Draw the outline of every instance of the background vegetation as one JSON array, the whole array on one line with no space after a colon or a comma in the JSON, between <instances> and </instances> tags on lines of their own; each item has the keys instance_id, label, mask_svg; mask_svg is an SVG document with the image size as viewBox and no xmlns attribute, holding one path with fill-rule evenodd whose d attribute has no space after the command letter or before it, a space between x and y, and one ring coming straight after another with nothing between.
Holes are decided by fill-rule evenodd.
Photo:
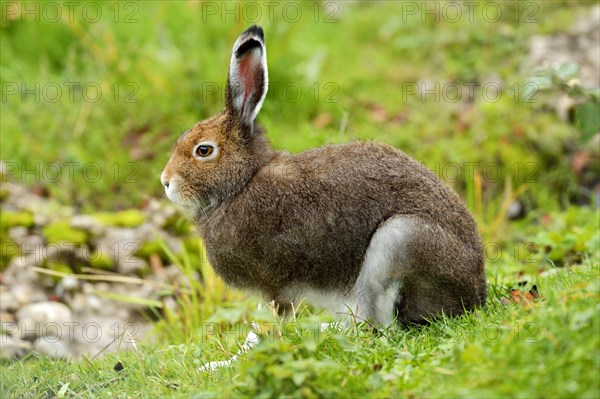
<instances>
[{"instance_id":1,"label":"background vegetation","mask_svg":"<svg viewBox=\"0 0 600 399\"><path fill-rule=\"evenodd\" d=\"M527 64L530 37L564 32L596 3L579 2L477 2L474 20L464 17L454 23L441 16L410 16L400 2L294 3L301 15L283 14L284 3L278 4L270 17L267 4L259 3L260 19L240 2L82 2L70 17L65 8L59 21L40 3L29 3L43 15L14 13L13 2L2 2L0 81L2 85L1 145L0 159L14 168L5 170L3 179L27 183L64 203L88 212L143 208L149 199L164 196L158 177L179 134L199 120L220 111L231 47L238 34L253 22L263 25L266 33L271 87L259 118L275 147L295 152L321 145L365 138L390 143L425 163L461 194L476 217L485 242L490 291L489 307L479 313L456 319L443 319L423 329L375 334L362 327L316 334L314 326L328 317L306 309L288 329L279 323L268 339L235 366L207 376L195 370L206 361L223 359L236 352L243 335L226 333L250 320L277 322L267 311L255 311L257 301L225 288L202 260L200 245L183 254L164 254L188 272L193 290L180 296L177 313L163 313L157 328L158 343L140 346L139 350L75 364L34 357L2 367L2 390L9 396L154 396L161 393L174 396L341 396L598 397L599 381L598 252L600 248L598 198L592 183L598 181L598 149L593 136L599 130L590 117L563 122L550 106L554 94L565 89L597 111L598 94L575 92L568 83L577 74L573 69L542 72L547 94L526 85L535 74ZM525 307L500 301L523 279L536 284L545 300ZM452 91L423 97L412 90L422 83L434 88L452 83L461 88L458 101ZM503 16L490 22L479 13L489 3L500 5ZM582 150L591 159L583 172L573 166L573 157ZM494 81L503 89L497 100L480 88ZM98 19L82 14L85 4L92 4L102 13ZM49 178L48 164L63 165L61 178ZM206 334L203 322L218 323L217 334ZM126 368L121 374L111 368L119 360ZM471 96L467 87L479 83ZM200 266L202 280L195 279Z\"/></svg>"}]
</instances>

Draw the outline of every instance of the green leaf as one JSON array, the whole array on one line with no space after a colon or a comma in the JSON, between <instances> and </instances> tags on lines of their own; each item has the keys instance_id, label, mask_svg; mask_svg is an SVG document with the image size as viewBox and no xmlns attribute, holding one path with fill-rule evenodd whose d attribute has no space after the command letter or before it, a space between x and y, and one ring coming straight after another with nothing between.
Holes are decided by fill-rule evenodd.
<instances>
[{"instance_id":1,"label":"green leaf","mask_svg":"<svg viewBox=\"0 0 600 399\"><path fill-rule=\"evenodd\" d=\"M576 106L575 111L575 117L577 125L581 132L582 141L587 141L596 133L600 130L600 104L595 102L586 102Z\"/></svg>"},{"instance_id":2,"label":"green leaf","mask_svg":"<svg viewBox=\"0 0 600 399\"><path fill-rule=\"evenodd\" d=\"M579 72L579 67L577 63L572 62L568 62L559 65L555 69L555 73L558 78L564 81L567 81L578 76Z\"/></svg>"},{"instance_id":3,"label":"green leaf","mask_svg":"<svg viewBox=\"0 0 600 399\"><path fill-rule=\"evenodd\" d=\"M552 81L550 77L544 76L537 76L535 77L531 77L524 86L523 98L530 98L536 93L541 90L549 90L552 86Z\"/></svg>"},{"instance_id":4,"label":"green leaf","mask_svg":"<svg viewBox=\"0 0 600 399\"><path fill-rule=\"evenodd\" d=\"M63 385L57 393L57 398L64 398L67 391L69 387L69 383L67 383Z\"/></svg>"},{"instance_id":5,"label":"green leaf","mask_svg":"<svg viewBox=\"0 0 600 399\"><path fill-rule=\"evenodd\" d=\"M584 93L592 98L595 102L599 102L600 100L600 88L591 88L587 89L584 89Z\"/></svg>"},{"instance_id":6,"label":"green leaf","mask_svg":"<svg viewBox=\"0 0 600 399\"><path fill-rule=\"evenodd\" d=\"M308 373L304 372L297 372L292 375L292 379L296 386L301 386L308 376Z\"/></svg>"}]
</instances>

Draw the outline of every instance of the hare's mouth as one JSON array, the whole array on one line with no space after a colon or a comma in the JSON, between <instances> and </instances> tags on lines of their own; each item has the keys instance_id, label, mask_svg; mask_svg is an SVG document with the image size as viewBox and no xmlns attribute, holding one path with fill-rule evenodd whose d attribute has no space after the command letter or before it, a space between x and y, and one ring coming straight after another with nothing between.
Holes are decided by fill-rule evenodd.
<instances>
[{"instance_id":1,"label":"hare's mouth","mask_svg":"<svg viewBox=\"0 0 600 399\"><path fill-rule=\"evenodd\" d=\"M200 210L205 210L214 205L215 201L208 196L199 195L197 192L186 192L179 187L178 187L176 179L167 187L165 187L165 194L170 201L187 210L195 209Z\"/></svg>"},{"instance_id":2,"label":"hare's mouth","mask_svg":"<svg viewBox=\"0 0 600 399\"><path fill-rule=\"evenodd\" d=\"M172 179L169 184L164 186L165 193L168 199L174 203L181 206L186 207L190 206L194 203L186 198L181 192L179 188L178 179Z\"/></svg>"}]
</instances>

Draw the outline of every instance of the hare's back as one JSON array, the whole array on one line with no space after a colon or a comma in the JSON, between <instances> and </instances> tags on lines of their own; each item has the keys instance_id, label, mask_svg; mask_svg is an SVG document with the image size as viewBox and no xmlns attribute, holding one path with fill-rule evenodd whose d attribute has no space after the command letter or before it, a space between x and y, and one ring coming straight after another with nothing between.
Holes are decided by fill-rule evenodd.
<instances>
[{"instance_id":1,"label":"hare's back","mask_svg":"<svg viewBox=\"0 0 600 399\"><path fill-rule=\"evenodd\" d=\"M387 219L397 214L414 215L444 225L451 224L448 215L463 216L464 211L454 194L444 187L433 174L403 153L388 146L361 142L320 148L293 155L281 154L268 165L261 169L238 195L214 211L201 230L214 268L231 284L251 287L272 285L273 290L285 283L301 282L324 288L342 285L351 285L357 277L370 240L377 228Z\"/></svg>"},{"instance_id":2,"label":"hare's back","mask_svg":"<svg viewBox=\"0 0 600 399\"><path fill-rule=\"evenodd\" d=\"M460 212L466 211L455 193L450 190L427 168L401 151L387 145L371 142L358 141L345 144L327 146L307 151L294 155L283 154L273 160L271 164L261 170L254 182L253 189L268 192L293 204L296 197L300 202L307 201L321 209L335 207L342 215L362 212L377 223L383 222L388 217L398 213L416 215L434 219L444 224L444 220L439 220L437 213Z\"/></svg>"}]
</instances>

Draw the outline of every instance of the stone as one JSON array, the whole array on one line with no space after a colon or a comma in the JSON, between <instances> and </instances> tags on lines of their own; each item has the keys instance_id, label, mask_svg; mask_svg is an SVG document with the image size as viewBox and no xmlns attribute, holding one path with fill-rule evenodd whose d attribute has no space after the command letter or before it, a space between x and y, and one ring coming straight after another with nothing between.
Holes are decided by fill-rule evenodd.
<instances>
[{"instance_id":1,"label":"stone","mask_svg":"<svg viewBox=\"0 0 600 399\"><path fill-rule=\"evenodd\" d=\"M512 201L507 210L506 215L509 220L518 220L523 218L526 216L526 212L525 208L523 204L520 200L516 200Z\"/></svg>"},{"instance_id":2,"label":"stone","mask_svg":"<svg viewBox=\"0 0 600 399\"><path fill-rule=\"evenodd\" d=\"M8 235L12 241L18 244L28 235L28 228L24 226L15 226L17 227L13 227L8 230Z\"/></svg>"},{"instance_id":3,"label":"stone","mask_svg":"<svg viewBox=\"0 0 600 399\"><path fill-rule=\"evenodd\" d=\"M88 231L92 235L97 237L102 235L106 232L106 227L102 223L92 216L88 215L75 215L71 217L71 226L75 228Z\"/></svg>"},{"instance_id":4,"label":"stone","mask_svg":"<svg viewBox=\"0 0 600 399\"><path fill-rule=\"evenodd\" d=\"M18 325L15 320L14 316L10 313L4 313L0 312L0 331L2 334L14 336L18 335L19 331Z\"/></svg>"},{"instance_id":5,"label":"stone","mask_svg":"<svg viewBox=\"0 0 600 399\"><path fill-rule=\"evenodd\" d=\"M107 290L97 290L84 294L78 293L74 294L70 303L74 312L79 318L88 316L99 317L107 316L116 319L128 319L130 315L130 311L129 310L133 305L102 297L94 294L94 292L117 292L113 287Z\"/></svg>"},{"instance_id":6,"label":"stone","mask_svg":"<svg viewBox=\"0 0 600 399\"><path fill-rule=\"evenodd\" d=\"M10 287L9 301L6 305L8 310L16 311L26 304L38 302L44 302L48 300L48 297L42 287L37 284L17 284Z\"/></svg>"},{"instance_id":7,"label":"stone","mask_svg":"<svg viewBox=\"0 0 600 399\"><path fill-rule=\"evenodd\" d=\"M32 347L30 343L25 341L22 341L16 337L2 334L0 337L0 358L10 360L17 359L21 358L31 351Z\"/></svg>"},{"instance_id":8,"label":"stone","mask_svg":"<svg viewBox=\"0 0 600 399\"><path fill-rule=\"evenodd\" d=\"M62 297L68 293L76 292L79 288L80 280L74 277L67 276L60 279L58 283L55 288L55 293L60 297Z\"/></svg>"},{"instance_id":9,"label":"stone","mask_svg":"<svg viewBox=\"0 0 600 399\"><path fill-rule=\"evenodd\" d=\"M30 340L44 336L55 336L59 337L68 332L71 327L70 324L72 320L72 311L64 304L57 302L47 302L34 303L26 305L19 310L16 315L21 331L21 337Z\"/></svg>"},{"instance_id":10,"label":"stone","mask_svg":"<svg viewBox=\"0 0 600 399\"><path fill-rule=\"evenodd\" d=\"M65 277L61 280L60 284L62 289L66 291L72 291L78 288L79 286L79 281L77 278L73 277Z\"/></svg>"},{"instance_id":11,"label":"stone","mask_svg":"<svg viewBox=\"0 0 600 399\"><path fill-rule=\"evenodd\" d=\"M44 354L53 358L68 359L74 357L74 354L70 347L69 343L61 339L53 337L43 337L38 339L34 342L33 349L38 352Z\"/></svg>"},{"instance_id":12,"label":"stone","mask_svg":"<svg viewBox=\"0 0 600 399\"><path fill-rule=\"evenodd\" d=\"M148 270L149 266L147 261L141 258L133 256L127 258L120 261L118 265L118 272L125 275L135 275L145 270Z\"/></svg>"},{"instance_id":13,"label":"stone","mask_svg":"<svg viewBox=\"0 0 600 399\"><path fill-rule=\"evenodd\" d=\"M18 306L14 293L5 286L0 286L0 312L13 312L17 310Z\"/></svg>"},{"instance_id":14,"label":"stone","mask_svg":"<svg viewBox=\"0 0 600 399\"><path fill-rule=\"evenodd\" d=\"M105 236L99 239L94 243L100 253L108 256L112 259L114 263L118 264L121 260L126 259L134 254L140 246L140 242L144 241L144 237L140 237L139 232L135 229L112 227L106 229Z\"/></svg>"},{"instance_id":15,"label":"stone","mask_svg":"<svg viewBox=\"0 0 600 399\"><path fill-rule=\"evenodd\" d=\"M176 219L177 209L172 204L159 201L155 199L151 199L148 203L146 207L146 211L148 215L148 219L154 227L163 228L167 226L175 217Z\"/></svg>"},{"instance_id":16,"label":"stone","mask_svg":"<svg viewBox=\"0 0 600 399\"><path fill-rule=\"evenodd\" d=\"M19 241L15 241L20 247L21 253L27 254L40 252L38 251L45 246L45 241L43 237L39 235L33 234L29 234L21 237Z\"/></svg>"}]
</instances>

